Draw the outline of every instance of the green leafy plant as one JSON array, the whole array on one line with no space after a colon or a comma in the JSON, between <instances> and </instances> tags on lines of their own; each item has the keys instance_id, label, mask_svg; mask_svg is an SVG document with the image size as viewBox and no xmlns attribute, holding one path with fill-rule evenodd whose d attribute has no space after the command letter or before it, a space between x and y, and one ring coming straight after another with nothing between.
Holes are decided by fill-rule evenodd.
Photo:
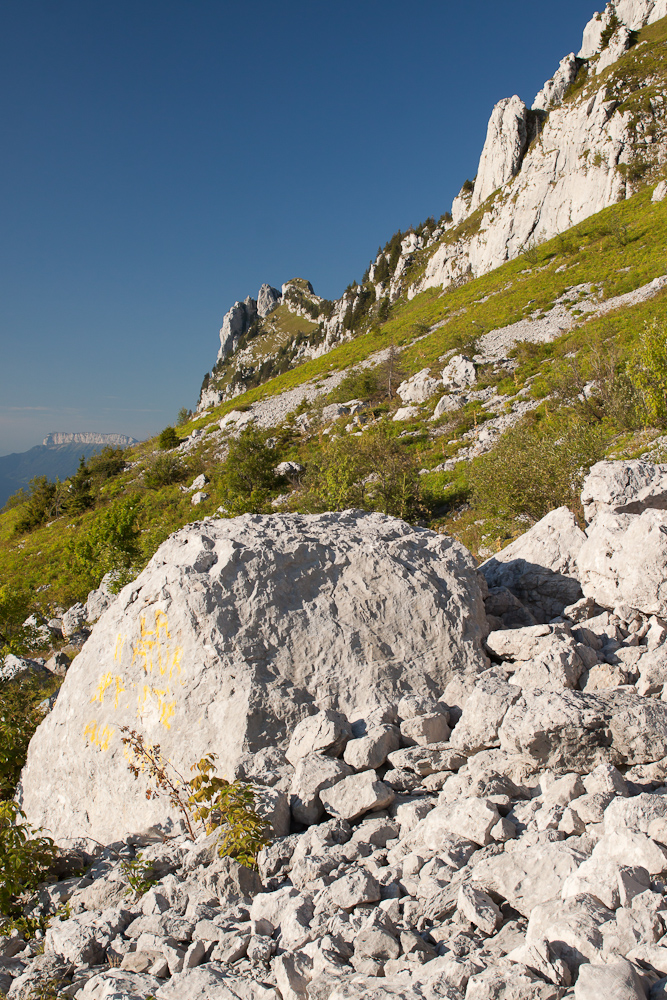
<instances>
[{"instance_id":1,"label":"green leafy plant","mask_svg":"<svg viewBox=\"0 0 667 1000\"><path fill-rule=\"evenodd\" d=\"M34 890L45 877L53 863L56 853L56 847L51 838L41 836L39 831L28 824L24 814L18 805L13 801L0 803L0 912L8 916L21 917L22 915L17 899L21 894Z\"/></svg>"},{"instance_id":2,"label":"green leafy plant","mask_svg":"<svg viewBox=\"0 0 667 1000\"><path fill-rule=\"evenodd\" d=\"M144 484L150 489L157 489L183 481L188 475L188 468L179 455L173 454L166 454L157 456L145 469L143 475Z\"/></svg>"},{"instance_id":3,"label":"green leafy plant","mask_svg":"<svg viewBox=\"0 0 667 1000\"><path fill-rule=\"evenodd\" d=\"M154 877L154 869L152 863L143 859L139 854L138 856L132 859L123 859L121 863L121 869L128 882L129 886L126 895L133 895L136 900L144 895L149 889L158 884L158 880Z\"/></svg>"},{"instance_id":4,"label":"green leafy plant","mask_svg":"<svg viewBox=\"0 0 667 1000\"><path fill-rule=\"evenodd\" d=\"M190 767L194 776L187 780L173 764L162 756L160 745L148 744L142 735L126 727L121 727L123 745L127 748L129 770L137 780L143 774L151 784L146 791L146 798L163 797L181 814L190 837L194 840L199 832L209 833L219 830L218 852L220 856L232 857L247 867L257 869L257 854L269 842L264 835L266 824L255 810L255 798L251 787L239 781L229 782L216 774L215 766L216 754L208 754Z\"/></svg>"},{"instance_id":5,"label":"green leafy plant","mask_svg":"<svg viewBox=\"0 0 667 1000\"><path fill-rule=\"evenodd\" d=\"M160 449L165 450L173 449L179 445L181 440L173 426L168 426L159 434L158 442Z\"/></svg>"},{"instance_id":6,"label":"green leafy plant","mask_svg":"<svg viewBox=\"0 0 667 1000\"><path fill-rule=\"evenodd\" d=\"M0 683L0 800L13 796L26 758L29 742L45 714L40 706L43 700L55 691L60 681L52 677L42 680L29 672L11 680Z\"/></svg>"},{"instance_id":7,"label":"green leafy plant","mask_svg":"<svg viewBox=\"0 0 667 1000\"><path fill-rule=\"evenodd\" d=\"M643 421L645 426L664 426L667 422L667 330L665 322L653 322L645 326L627 364L627 374L641 401Z\"/></svg>"},{"instance_id":8,"label":"green leafy plant","mask_svg":"<svg viewBox=\"0 0 667 1000\"><path fill-rule=\"evenodd\" d=\"M138 544L139 532L137 525L139 502L137 497L119 499L97 513L89 527L70 547L70 556L89 587L95 587L106 573L111 572L115 575L114 589L118 591L133 577L132 568L140 555Z\"/></svg>"}]
</instances>

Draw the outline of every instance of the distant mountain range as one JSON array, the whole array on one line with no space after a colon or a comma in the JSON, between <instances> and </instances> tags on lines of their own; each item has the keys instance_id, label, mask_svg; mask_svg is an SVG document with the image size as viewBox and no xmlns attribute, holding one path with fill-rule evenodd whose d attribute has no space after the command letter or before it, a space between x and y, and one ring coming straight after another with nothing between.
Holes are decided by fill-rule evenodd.
<instances>
[{"instance_id":1,"label":"distant mountain range","mask_svg":"<svg viewBox=\"0 0 667 1000\"><path fill-rule=\"evenodd\" d=\"M22 487L26 487L32 478L39 476L46 476L51 480L67 478L75 472L81 456L89 457L107 447L125 447L137 443L135 438L120 434L103 434L92 432L55 432L45 437L42 444L21 453L14 453L0 457L0 507L4 504L10 496Z\"/></svg>"}]
</instances>

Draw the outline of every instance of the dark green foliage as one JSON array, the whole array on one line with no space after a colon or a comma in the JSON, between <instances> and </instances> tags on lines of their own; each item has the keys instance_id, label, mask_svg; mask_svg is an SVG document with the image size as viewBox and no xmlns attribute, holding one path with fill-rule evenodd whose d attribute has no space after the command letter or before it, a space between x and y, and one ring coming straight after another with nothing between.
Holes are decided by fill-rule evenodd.
<instances>
[{"instance_id":1,"label":"dark green foliage","mask_svg":"<svg viewBox=\"0 0 667 1000\"><path fill-rule=\"evenodd\" d=\"M192 417L192 410L190 410L185 407L181 407L178 412L176 424L178 426L182 426L186 424Z\"/></svg>"},{"instance_id":2,"label":"dark green foliage","mask_svg":"<svg viewBox=\"0 0 667 1000\"><path fill-rule=\"evenodd\" d=\"M366 401L379 399L381 395L377 370L373 368L365 368L358 370L354 370L346 375L329 397L331 402L343 403L353 399L360 399Z\"/></svg>"},{"instance_id":3,"label":"dark green foliage","mask_svg":"<svg viewBox=\"0 0 667 1000\"><path fill-rule=\"evenodd\" d=\"M23 624L33 611L33 596L27 589L23 589L20 584L0 584L0 658L10 652L16 655L25 655L37 645L38 639L34 629Z\"/></svg>"},{"instance_id":4,"label":"dark green foliage","mask_svg":"<svg viewBox=\"0 0 667 1000\"><path fill-rule=\"evenodd\" d=\"M378 322L381 324L387 322L390 317L390 301L388 296L384 296L380 301L378 305L376 317Z\"/></svg>"},{"instance_id":5,"label":"dark green foliage","mask_svg":"<svg viewBox=\"0 0 667 1000\"><path fill-rule=\"evenodd\" d=\"M227 457L217 474L217 482L224 505L230 514L236 515L241 513L264 512L270 497L276 494L282 483L273 470L280 460L275 450L266 445L266 435L252 426L245 429L236 440L231 440Z\"/></svg>"},{"instance_id":6,"label":"dark green foliage","mask_svg":"<svg viewBox=\"0 0 667 1000\"><path fill-rule=\"evenodd\" d=\"M360 287L356 300L353 305L349 306L345 314L343 321L343 328L352 331L358 330L364 319L368 317L369 310L375 301L376 295L373 285L365 285Z\"/></svg>"},{"instance_id":7,"label":"dark green foliage","mask_svg":"<svg viewBox=\"0 0 667 1000\"><path fill-rule=\"evenodd\" d=\"M188 476L188 468L179 455L158 455L146 468L143 475L144 484L150 489L156 489L183 481Z\"/></svg>"},{"instance_id":8,"label":"dark green foliage","mask_svg":"<svg viewBox=\"0 0 667 1000\"><path fill-rule=\"evenodd\" d=\"M138 521L139 509L139 499L130 497L116 501L96 514L88 530L70 546L70 557L81 578L86 581L89 589L98 586L101 578L110 571L116 575L116 588L120 589L132 576L132 568L140 558Z\"/></svg>"},{"instance_id":9,"label":"dark green foliage","mask_svg":"<svg viewBox=\"0 0 667 1000\"><path fill-rule=\"evenodd\" d=\"M601 33L600 48L601 53L607 48L614 34L622 25L613 6L612 7L612 12L607 24Z\"/></svg>"},{"instance_id":10,"label":"dark green foliage","mask_svg":"<svg viewBox=\"0 0 667 1000\"><path fill-rule=\"evenodd\" d=\"M52 839L41 836L39 831L32 828L25 821L25 816L15 802L5 802L0 804L0 913L10 917L22 918L22 911L16 897L34 889L45 877L55 858L56 849Z\"/></svg>"},{"instance_id":11,"label":"dark green foliage","mask_svg":"<svg viewBox=\"0 0 667 1000\"><path fill-rule=\"evenodd\" d=\"M466 179L461 189L463 193L472 193L474 190L474 182L469 179Z\"/></svg>"},{"instance_id":12,"label":"dark green foliage","mask_svg":"<svg viewBox=\"0 0 667 1000\"><path fill-rule=\"evenodd\" d=\"M160 449L165 450L173 449L179 445L181 440L174 428L172 426L168 426L160 433L158 441Z\"/></svg>"},{"instance_id":13,"label":"dark green foliage","mask_svg":"<svg viewBox=\"0 0 667 1000\"><path fill-rule=\"evenodd\" d=\"M426 512L422 502L420 480L415 459L390 432L386 425L378 425L359 437L338 438L322 448L316 459L308 468L303 506L308 510L315 511L343 510L352 507L378 511L408 520L419 518Z\"/></svg>"},{"instance_id":14,"label":"dark green foliage","mask_svg":"<svg viewBox=\"0 0 667 1000\"><path fill-rule=\"evenodd\" d=\"M511 518L523 515L536 522L551 510L564 505L575 511L580 509L581 484L591 465L601 459L613 431L603 423L588 424L569 415L540 420L531 415L502 436L493 451L474 462L469 473L474 505L487 516Z\"/></svg>"},{"instance_id":15,"label":"dark green foliage","mask_svg":"<svg viewBox=\"0 0 667 1000\"><path fill-rule=\"evenodd\" d=\"M33 530L60 514L62 505L63 495L61 484L50 482L46 476L39 476L30 480L29 487L30 491L22 513L16 525L16 532L21 533Z\"/></svg>"},{"instance_id":16,"label":"dark green foliage","mask_svg":"<svg viewBox=\"0 0 667 1000\"><path fill-rule=\"evenodd\" d=\"M377 284L386 282L390 277L390 272L386 257L385 257L384 253L379 259L375 269L374 278L374 282Z\"/></svg>"},{"instance_id":17,"label":"dark green foliage","mask_svg":"<svg viewBox=\"0 0 667 1000\"><path fill-rule=\"evenodd\" d=\"M0 801L13 797L21 772L26 760L29 742L44 716L40 703L56 691L60 681L52 677L41 678L31 673L25 673L9 681L0 682Z\"/></svg>"},{"instance_id":18,"label":"dark green foliage","mask_svg":"<svg viewBox=\"0 0 667 1000\"><path fill-rule=\"evenodd\" d=\"M124 449L107 446L100 453L93 456L88 460L88 466L89 474L94 483L98 484L116 476L124 470L126 463Z\"/></svg>"},{"instance_id":19,"label":"dark green foliage","mask_svg":"<svg viewBox=\"0 0 667 1000\"><path fill-rule=\"evenodd\" d=\"M62 504L63 512L69 515L76 515L91 507L95 503L91 488L91 475L84 456L81 457L77 471L65 484L65 492Z\"/></svg>"}]
</instances>

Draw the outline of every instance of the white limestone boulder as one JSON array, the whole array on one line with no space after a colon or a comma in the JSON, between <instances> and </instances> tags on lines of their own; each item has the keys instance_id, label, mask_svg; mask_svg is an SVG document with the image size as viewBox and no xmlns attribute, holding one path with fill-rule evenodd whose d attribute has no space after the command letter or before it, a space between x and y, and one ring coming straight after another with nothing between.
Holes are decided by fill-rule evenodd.
<instances>
[{"instance_id":1,"label":"white limestone boulder","mask_svg":"<svg viewBox=\"0 0 667 1000\"><path fill-rule=\"evenodd\" d=\"M477 378L475 366L471 359L463 355L455 355L450 360L442 372L442 384L450 391L465 389L470 387L475 384Z\"/></svg>"},{"instance_id":2,"label":"white limestone boulder","mask_svg":"<svg viewBox=\"0 0 667 1000\"><path fill-rule=\"evenodd\" d=\"M336 514L253 516L191 524L168 538L136 580L124 588L104 614L70 668L54 709L34 736L22 780L22 803L30 819L60 840L91 836L105 843L159 823L176 823L177 818L161 800L145 798L143 781L131 778L121 741L122 725L139 731L184 773L206 753L218 753L218 773L231 776L244 753L286 744L300 721L321 708L358 716L374 706L387 706L404 694L430 693L436 701L452 676L470 677L487 665L481 642L485 629L484 605L472 558L457 541L382 515L350 511Z\"/></svg>"},{"instance_id":3,"label":"white limestone boulder","mask_svg":"<svg viewBox=\"0 0 667 1000\"><path fill-rule=\"evenodd\" d=\"M545 516L527 532L500 552L483 563L480 568L490 588L507 587L529 610L539 622L547 622L561 613L565 607L578 601L582 595L577 566L577 556L587 537L578 526L574 515L565 507L560 507Z\"/></svg>"},{"instance_id":4,"label":"white limestone boulder","mask_svg":"<svg viewBox=\"0 0 667 1000\"><path fill-rule=\"evenodd\" d=\"M424 369L400 384L396 391L403 403L407 405L412 404L419 404L424 402L437 392L440 387L440 383L438 379L431 376L429 369Z\"/></svg>"},{"instance_id":5,"label":"white limestone boulder","mask_svg":"<svg viewBox=\"0 0 667 1000\"><path fill-rule=\"evenodd\" d=\"M597 514L587 531L587 539L577 554L577 570L585 596L592 597L600 606L609 607L625 604L647 615L667 616L667 510L648 508L640 514L612 513L606 509Z\"/></svg>"},{"instance_id":6,"label":"white limestone boulder","mask_svg":"<svg viewBox=\"0 0 667 1000\"><path fill-rule=\"evenodd\" d=\"M591 522L598 513L605 511L618 514L623 513L638 514L649 508L667 510L667 466L654 464L643 460L629 460L627 461L601 461L592 466L582 485L581 500L587 522Z\"/></svg>"}]
</instances>

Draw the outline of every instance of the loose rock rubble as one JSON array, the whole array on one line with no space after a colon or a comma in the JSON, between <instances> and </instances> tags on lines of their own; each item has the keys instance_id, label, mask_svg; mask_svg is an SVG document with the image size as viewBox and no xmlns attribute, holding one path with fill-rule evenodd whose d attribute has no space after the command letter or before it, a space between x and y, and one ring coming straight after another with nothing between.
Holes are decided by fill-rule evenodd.
<instances>
[{"instance_id":1,"label":"loose rock rubble","mask_svg":"<svg viewBox=\"0 0 667 1000\"><path fill-rule=\"evenodd\" d=\"M14 931L0 947L0 985L12 1000L57 979L67 995L86 1000L261 998L265 1000L348 1000L379 998L470 1000L657 999L667 994L667 624L648 604L606 606L581 569L581 554L595 537L600 518L644 518L662 469L640 469L636 463L600 463L583 487L591 523L583 532L566 511L553 512L507 552L481 567L492 586L486 595L488 667L453 676L440 692L414 692L349 715L324 705L293 728L285 742L243 755L236 773L255 784L259 802L270 791L287 812L274 811L280 834L260 853L258 874L216 855L212 837L193 843L182 835L135 834L103 848L85 840L78 843L80 873L41 888L26 905L26 913L51 919L42 941L25 942ZM157 884L137 898L123 876L122 861L139 855L153 866ZM666 570L661 548L645 549L647 579ZM570 582L589 591L545 621L553 605L571 596ZM625 512L613 511L620 494L609 485L621 482ZM545 555L543 567L531 560L537 551Z\"/></svg>"}]
</instances>

